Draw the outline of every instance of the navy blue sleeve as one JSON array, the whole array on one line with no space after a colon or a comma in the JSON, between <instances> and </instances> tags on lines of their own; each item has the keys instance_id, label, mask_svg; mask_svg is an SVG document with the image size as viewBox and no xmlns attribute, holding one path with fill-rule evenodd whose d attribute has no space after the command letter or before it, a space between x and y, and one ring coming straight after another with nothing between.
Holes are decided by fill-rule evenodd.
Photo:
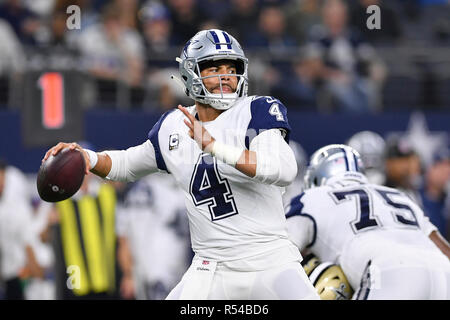
<instances>
[{"instance_id":1,"label":"navy blue sleeve","mask_svg":"<svg viewBox=\"0 0 450 320\"><path fill-rule=\"evenodd\" d=\"M306 194L303 192L298 196L294 197L291 201L289 206L289 210L286 213L286 219L289 219L290 217L297 216L301 216L309 218L313 223L313 239L311 243L306 246L306 248L312 247L311 246L315 243L317 235L317 224L314 218L314 217L307 213L303 212L303 209L304 205L302 201L302 197Z\"/></svg>"},{"instance_id":2,"label":"navy blue sleeve","mask_svg":"<svg viewBox=\"0 0 450 320\"><path fill-rule=\"evenodd\" d=\"M305 193L303 191L301 194L291 199L288 212L286 212L286 218L288 218L292 216L301 214L304 206L302 202L301 203L301 198L303 197Z\"/></svg>"},{"instance_id":3,"label":"navy blue sleeve","mask_svg":"<svg viewBox=\"0 0 450 320\"><path fill-rule=\"evenodd\" d=\"M148 134L148 137L154 147L157 165L158 169L163 170L167 171L166 172L170 173L168 170L161 152L159 141L158 137L159 131L164 120L170 113L176 110L177 109L172 109L163 114L157 122L153 127Z\"/></svg>"},{"instance_id":4,"label":"navy blue sleeve","mask_svg":"<svg viewBox=\"0 0 450 320\"><path fill-rule=\"evenodd\" d=\"M248 126L245 144L248 149L253 138L263 131L276 128L280 128L286 131L285 139L288 144L291 128L288 122L287 113L287 109L279 100L272 97L265 97L260 97L252 101L250 106L251 112L251 119Z\"/></svg>"}]
</instances>

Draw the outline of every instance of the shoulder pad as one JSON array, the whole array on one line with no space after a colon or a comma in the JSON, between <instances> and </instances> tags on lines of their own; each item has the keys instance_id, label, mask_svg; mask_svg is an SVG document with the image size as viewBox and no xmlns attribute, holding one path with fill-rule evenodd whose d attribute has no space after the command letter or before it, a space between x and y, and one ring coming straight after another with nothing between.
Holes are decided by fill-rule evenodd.
<instances>
[{"instance_id":1,"label":"shoulder pad","mask_svg":"<svg viewBox=\"0 0 450 320\"><path fill-rule=\"evenodd\" d=\"M263 131L277 128L281 129L285 132L284 137L287 143L289 143L289 135L291 128L288 122L287 113L287 108L278 99L268 96L256 96L250 103L251 120L250 121L247 130L247 134L245 143L247 148L249 148L252 139Z\"/></svg>"}]
</instances>

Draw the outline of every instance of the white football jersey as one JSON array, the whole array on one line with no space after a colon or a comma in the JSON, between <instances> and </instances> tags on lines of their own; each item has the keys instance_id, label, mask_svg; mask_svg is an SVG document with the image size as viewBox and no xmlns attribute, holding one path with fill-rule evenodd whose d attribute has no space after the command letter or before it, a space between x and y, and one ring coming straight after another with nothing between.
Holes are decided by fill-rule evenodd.
<instances>
[{"instance_id":1,"label":"white football jersey","mask_svg":"<svg viewBox=\"0 0 450 320\"><path fill-rule=\"evenodd\" d=\"M308 248L317 255L321 261L329 261L340 264L354 288L358 287L360 279L368 262L375 257L383 257L388 261L396 256L413 252L422 259L425 255L429 255L430 262L433 257L445 263L446 258L427 236L435 229L418 205L401 191L383 186L368 183L367 179L361 174L352 172L347 174L353 176L347 179L338 179L332 178L323 186L309 189L292 200L286 212L288 228L292 239L300 249Z\"/></svg>"},{"instance_id":2,"label":"white football jersey","mask_svg":"<svg viewBox=\"0 0 450 320\"><path fill-rule=\"evenodd\" d=\"M189 217L192 246L196 254L213 260L226 261L248 257L286 246L292 245L287 236L282 199L282 188L274 185L264 184L247 176L231 166L224 163L201 150L188 133L188 127L184 124L185 115L180 111L175 109L164 114L149 133L149 139L154 147L158 168L172 174L183 192ZM279 101L271 97L252 96L239 99L233 107L220 114L214 121L204 122L203 125L217 141L230 145L249 149L252 139L263 130L278 128L284 129L288 142L290 127L287 120L287 112L285 106ZM196 115L195 105L187 108L191 114Z\"/></svg>"}]
</instances>

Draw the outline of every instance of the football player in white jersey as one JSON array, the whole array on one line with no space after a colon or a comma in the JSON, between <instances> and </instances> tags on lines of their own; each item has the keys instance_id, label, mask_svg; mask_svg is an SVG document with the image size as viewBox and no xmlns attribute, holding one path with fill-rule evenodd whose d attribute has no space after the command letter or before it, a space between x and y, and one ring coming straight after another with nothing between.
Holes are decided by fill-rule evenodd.
<instances>
[{"instance_id":1,"label":"football player in white jersey","mask_svg":"<svg viewBox=\"0 0 450 320\"><path fill-rule=\"evenodd\" d=\"M158 171L172 173L183 193L188 214L192 247L195 254L191 266L178 284L169 294L168 299L315 299L319 298L301 266L301 254L288 238L282 199L282 189L292 182L298 171L294 155L288 144L290 129L286 108L278 99L265 96L247 96L248 78L247 74L248 60L236 39L226 32L216 29L200 31L187 42L178 60L182 84L187 95L195 101L195 105L186 108L181 106L165 113L149 132L148 138L143 144L120 151L109 151L98 153L82 149L76 144L60 143L48 151L44 159L64 148L77 148L84 152L88 169L102 177L113 180L133 181L145 175Z\"/></svg>"},{"instance_id":2,"label":"football player in white jersey","mask_svg":"<svg viewBox=\"0 0 450 320\"><path fill-rule=\"evenodd\" d=\"M418 205L400 191L383 186L369 183L363 172L361 159L357 151L346 145L328 145L315 152L312 156L305 177L305 192L293 198L287 210L287 219L289 235L303 253L306 248L320 259L340 265L355 292L352 299L450 299L450 268L448 244L439 234L435 226L431 224ZM413 278L414 286L410 285Z\"/></svg>"}]
</instances>

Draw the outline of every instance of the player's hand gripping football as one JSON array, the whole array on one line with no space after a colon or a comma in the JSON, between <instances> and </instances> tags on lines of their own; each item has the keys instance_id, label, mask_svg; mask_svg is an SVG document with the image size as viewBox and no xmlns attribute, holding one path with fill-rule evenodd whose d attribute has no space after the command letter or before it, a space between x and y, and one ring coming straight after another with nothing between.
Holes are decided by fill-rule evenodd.
<instances>
[{"instance_id":1,"label":"player's hand gripping football","mask_svg":"<svg viewBox=\"0 0 450 320\"><path fill-rule=\"evenodd\" d=\"M59 143L48 150L42 160L42 162L46 161L51 155L55 156L56 155L61 151L66 148L68 148L72 150L74 149L78 150L82 153L85 160L86 167L85 172L86 175L89 174L91 168L90 166L90 162L89 157L86 151L78 144L74 142L73 143L69 143L59 142Z\"/></svg>"},{"instance_id":2,"label":"player's hand gripping football","mask_svg":"<svg viewBox=\"0 0 450 320\"><path fill-rule=\"evenodd\" d=\"M185 118L184 122L189 128L189 134L191 138L195 140L201 149L206 152L211 152L212 147L215 140L203 126L200 121L199 121L192 115L188 111L184 106L178 105L178 109L184 113L188 119L187 121Z\"/></svg>"}]
</instances>

